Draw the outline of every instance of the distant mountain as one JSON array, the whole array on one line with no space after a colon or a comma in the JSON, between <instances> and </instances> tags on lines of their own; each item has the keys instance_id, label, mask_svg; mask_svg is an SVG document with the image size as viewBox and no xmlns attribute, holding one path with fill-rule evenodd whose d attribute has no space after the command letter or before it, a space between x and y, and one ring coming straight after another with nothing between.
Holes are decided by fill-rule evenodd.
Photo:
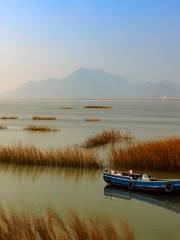
<instances>
[{"instance_id":1,"label":"distant mountain","mask_svg":"<svg viewBox=\"0 0 180 240\"><path fill-rule=\"evenodd\" d=\"M77 99L96 98L109 98L132 97L156 97L165 96L176 97L180 97L180 86L170 81L164 81L153 83L148 82L135 84L130 83L124 80L119 76L115 74L108 73L102 70L94 69L80 68L69 75L65 78L61 79L57 79L55 78L38 81L31 81L22 85L13 92L11 91L0 94L1 97L7 97L32 98L73 98Z\"/></svg>"},{"instance_id":2,"label":"distant mountain","mask_svg":"<svg viewBox=\"0 0 180 240\"><path fill-rule=\"evenodd\" d=\"M60 80L58 79L49 79L38 81L29 82L24 84L16 90L16 97L25 97L44 98L42 97L51 98L102 98L106 97L109 98L114 97L118 97L123 94L124 89L126 88L128 89L129 84L125 81L119 76L114 74L108 73L98 69L92 69L80 68L65 78Z\"/></svg>"},{"instance_id":3,"label":"distant mountain","mask_svg":"<svg viewBox=\"0 0 180 240\"><path fill-rule=\"evenodd\" d=\"M132 96L149 97L160 97L164 96L171 97L180 97L180 85L179 85L167 80L163 81L161 81L154 83L148 82L136 84L134 87L134 91L132 91Z\"/></svg>"}]
</instances>

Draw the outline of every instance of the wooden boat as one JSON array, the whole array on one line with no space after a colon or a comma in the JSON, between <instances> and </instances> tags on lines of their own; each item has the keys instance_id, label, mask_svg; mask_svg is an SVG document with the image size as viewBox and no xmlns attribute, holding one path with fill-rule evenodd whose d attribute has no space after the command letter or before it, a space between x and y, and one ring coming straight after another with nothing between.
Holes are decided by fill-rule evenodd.
<instances>
[{"instance_id":1,"label":"wooden boat","mask_svg":"<svg viewBox=\"0 0 180 240\"><path fill-rule=\"evenodd\" d=\"M111 170L111 171L106 170L103 174L104 181L108 183L109 184L121 187L129 188L127 189L131 190L135 190L152 191L169 193L176 192L180 192L180 179L159 179L149 176L146 174L138 174L132 173L132 169L128 172L123 172L115 171Z\"/></svg>"},{"instance_id":2,"label":"wooden boat","mask_svg":"<svg viewBox=\"0 0 180 240\"><path fill-rule=\"evenodd\" d=\"M164 197L164 194L153 194L148 192L132 191L127 190L129 189L122 188L118 188L114 186L108 185L104 187L104 194L106 197L115 198L119 198L125 200L131 200L135 199L135 200L144 202L148 204L154 205L180 214L180 195L170 194L166 195L166 197Z\"/></svg>"}]
</instances>

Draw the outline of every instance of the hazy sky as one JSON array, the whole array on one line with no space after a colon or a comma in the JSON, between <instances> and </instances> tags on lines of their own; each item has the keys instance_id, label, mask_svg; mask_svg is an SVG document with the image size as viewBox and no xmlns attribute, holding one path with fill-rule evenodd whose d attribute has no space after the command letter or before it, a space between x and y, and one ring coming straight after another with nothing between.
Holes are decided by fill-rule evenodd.
<instances>
[{"instance_id":1,"label":"hazy sky","mask_svg":"<svg viewBox=\"0 0 180 240\"><path fill-rule=\"evenodd\" d=\"M28 0L0 0L0 90L11 88L11 89L29 80L38 80L51 77L62 77L67 75L79 67L100 68L110 72L118 73L125 79L132 81L150 81L171 80L176 82L180 81L180 0Z\"/></svg>"}]
</instances>

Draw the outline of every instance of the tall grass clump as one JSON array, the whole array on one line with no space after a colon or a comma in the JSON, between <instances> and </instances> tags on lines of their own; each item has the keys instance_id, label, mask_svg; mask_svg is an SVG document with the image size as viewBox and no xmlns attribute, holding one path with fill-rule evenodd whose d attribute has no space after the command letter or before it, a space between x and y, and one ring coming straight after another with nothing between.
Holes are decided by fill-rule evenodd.
<instances>
[{"instance_id":1,"label":"tall grass clump","mask_svg":"<svg viewBox=\"0 0 180 240\"><path fill-rule=\"evenodd\" d=\"M24 128L24 130L38 132L54 132L59 130L57 128L53 128L46 126L42 126L32 125L28 125L28 126Z\"/></svg>"},{"instance_id":2,"label":"tall grass clump","mask_svg":"<svg viewBox=\"0 0 180 240\"><path fill-rule=\"evenodd\" d=\"M90 137L85 141L84 146L85 147L89 148L94 147L105 145L110 143L112 144L121 141L128 141L132 139L134 137L128 132L120 132L122 131L111 129L113 130L104 130L98 133L91 137Z\"/></svg>"},{"instance_id":3,"label":"tall grass clump","mask_svg":"<svg viewBox=\"0 0 180 240\"><path fill-rule=\"evenodd\" d=\"M82 217L76 212L69 212L68 217L65 219L57 214L54 210L48 210L44 216L38 216L34 214L13 213L7 214L2 208L0 211L0 239L3 240L134 240L134 235L128 224L124 225L124 230L122 230L123 235L114 223L108 218L99 217L95 215L92 215L88 217Z\"/></svg>"},{"instance_id":4,"label":"tall grass clump","mask_svg":"<svg viewBox=\"0 0 180 240\"><path fill-rule=\"evenodd\" d=\"M14 120L19 118L16 116L0 116L0 119L3 120L9 120L11 119Z\"/></svg>"},{"instance_id":5,"label":"tall grass clump","mask_svg":"<svg viewBox=\"0 0 180 240\"><path fill-rule=\"evenodd\" d=\"M88 122L100 122L102 120L99 118L86 118L85 121Z\"/></svg>"},{"instance_id":6,"label":"tall grass clump","mask_svg":"<svg viewBox=\"0 0 180 240\"><path fill-rule=\"evenodd\" d=\"M0 130L4 130L7 129L7 126L3 125L0 125Z\"/></svg>"},{"instance_id":7,"label":"tall grass clump","mask_svg":"<svg viewBox=\"0 0 180 240\"><path fill-rule=\"evenodd\" d=\"M34 116L33 115L32 120L56 120L57 118L56 117L48 116Z\"/></svg>"},{"instance_id":8,"label":"tall grass clump","mask_svg":"<svg viewBox=\"0 0 180 240\"><path fill-rule=\"evenodd\" d=\"M67 106L63 107L61 107L59 108L65 110L69 110L73 109L73 107Z\"/></svg>"},{"instance_id":9,"label":"tall grass clump","mask_svg":"<svg viewBox=\"0 0 180 240\"><path fill-rule=\"evenodd\" d=\"M84 108L89 109L112 109L112 106L108 106L98 105L86 105L88 106L84 106Z\"/></svg>"},{"instance_id":10,"label":"tall grass clump","mask_svg":"<svg viewBox=\"0 0 180 240\"><path fill-rule=\"evenodd\" d=\"M110 166L117 168L128 168L152 170L165 171L180 171L180 137L173 137L171 138L157 140L145 141L138 143L130 145L126 148L118 147L113 147L110 154Z\"/></svg>"},{"instance_id":11,"label":"tall grass clump","mask_svg":"<svg viewBox=\"0 0 180 240\"><path fill-rule=\"evenodd\" d=\"M82 168L93 169L91 168L97 169L102 168L102 163L95 152L85 149L81 149L77 147L68 147L64 149L48 149L46 150L38 148L34 146L24 146L18 145L20 146L0 146L0 163L18 165L40 166L47 167L57 167Z\"/></svg>"}]
</instances>

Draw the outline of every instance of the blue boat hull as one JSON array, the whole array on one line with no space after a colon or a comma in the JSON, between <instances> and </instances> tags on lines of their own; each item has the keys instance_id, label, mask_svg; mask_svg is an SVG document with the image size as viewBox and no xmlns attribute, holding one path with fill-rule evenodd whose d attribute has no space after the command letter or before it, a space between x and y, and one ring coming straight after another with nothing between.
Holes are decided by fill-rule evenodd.
<instances>
[{"instance_id":1,"label":"blue boat hull","mask_svg":"<svg viewBox=\"0 0 180 240\"><path fill-rule=\"evenodd\" d=\"M104 172L103 177L105 182L112 185L122 187L129 188L127 189L134 190L150 191L167 192L180 192L180 180L167 179L163 180L144 181L131 179L130 177L126 176L117 176L113 174ZM168 191L166 191L166 187L168 189L167 187L170 187Z\"/></svg>"}]
</instances>

